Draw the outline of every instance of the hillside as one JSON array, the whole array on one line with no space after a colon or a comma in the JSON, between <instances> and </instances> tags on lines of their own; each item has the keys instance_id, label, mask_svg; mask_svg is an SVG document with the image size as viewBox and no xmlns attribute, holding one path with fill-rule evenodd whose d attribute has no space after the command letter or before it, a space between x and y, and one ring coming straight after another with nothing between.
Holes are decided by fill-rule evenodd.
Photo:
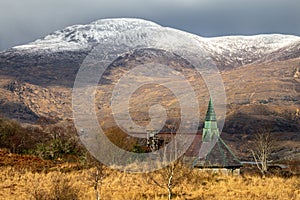
<instances>
[{"instance_id":1,"label":"hillside","mask_svg":"<svg viewBox=\"0 0 300 200\"><path fill-rule=\"evenodd\" d=\"M167 190L158 186L150 180L150 176L163 185L166 181L163 176L164 171L157 171L149 174L135 174L117 171L104 167L100 174L101 181L98 182L97 189L95 189L95 179L97 175L97 167L83 167L78 164L70 163L56 164L44 161L34 157L15 155L5 155L9 158L5 162L20 163L14 166L6 166L4 162L0 159L0 175L1 179L0 186L1 190L0 197L2 199L61 199L95 199L96 190L102 199L155 199L153 200L167 199ZM299 177L290 177L286 178L274 176L261 179L261 177L252 175L236 176L213 175L197 170L192 170L185 168L179 168L175 173L174 178L175 186L173 190L173 199L186 199L190 200L197 199L241 199L252 200L283 199L296 200L300 198L299 183ZM7 154L0 151L0 155Z\"/></svg>"},{"instance_id":2,"label":"hillside","mask_svg":"<svg viewBox=\"0 0 300 200\"><path fill-rule=\"evenodd\" d=\"M227 113L224 134L225 139L229 141L236 151L241 151L238 147L245 143L260 126L268 126L284 141L287 157L300 151L300 119L299 115L300 99L300 37L288 35L271 34L269 35L245 36L232 36L212 38L205 38L193 35L203 49L208 53L219 69L224 82L227 98ZM150 37L150 30L156 33L161 33L165 28L152 22L135 19L108 19L106 20L99 20L86 25L74 25L55 32L34 42L9 49L0 53L0 115L27 124L38 124L42 121L51 124L72 124L73 119L72 108L72 89L76 75L81 64L97 43L103 40L114 40L127 31L134 31L139 39ZM111 104L112 90L122 76L127 73L135 66L151 62L164 64L183 75L192 85L199 101L200 107L201 121L205 113L209 94L202 78L188 61L175 54L159 49L141 49L121 55L112 63L100 81L96 96L96 108L99 121L104 128L110 128L116 125L113 119ZM130 100L130 110L133 120L142 126L150 122L148 109L153 105L159 102L167 108L168 120L180 120L180 107L173 93L165 88L148 85L137 90ZM164 69L160 74L169 74ZM186 95L184 91L180 91L180 95ZM139 76L135 79L143 79L143 76ZM183 85L179 81L178 86ZM186 48L190 45L186 44Z\"/></svg>"}]
</instances>

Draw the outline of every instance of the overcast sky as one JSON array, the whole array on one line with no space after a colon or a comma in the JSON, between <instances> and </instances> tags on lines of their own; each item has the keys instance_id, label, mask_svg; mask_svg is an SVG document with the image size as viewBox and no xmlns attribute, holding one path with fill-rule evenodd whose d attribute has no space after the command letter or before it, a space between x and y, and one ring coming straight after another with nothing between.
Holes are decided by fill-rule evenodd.
<instances>
[{"instance_id":1,"label":"overcast sky","mask_svg":"<svg viewBox=\"0 0 300 200\"><path fill-rule=\"evenodd\" d=\"M237 35L250 35L262 33L283 33L287 34L300 35L300 0L149 0L147 1L141 0L41 0L0 0L0 51L19 44L24 44L45 36L53 31L61 29L69 25L78 24L85 24L100 19L105 18L128 17L141 18L153 21L161 25L176 28L204 36Z\"/></svg>"}]
</instances>

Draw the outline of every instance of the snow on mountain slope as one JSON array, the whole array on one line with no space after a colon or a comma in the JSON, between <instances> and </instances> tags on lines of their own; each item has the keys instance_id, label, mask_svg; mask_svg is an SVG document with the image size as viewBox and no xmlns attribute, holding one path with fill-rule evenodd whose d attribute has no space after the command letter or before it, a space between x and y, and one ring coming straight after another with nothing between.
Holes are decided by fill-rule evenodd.
<instances>
[{"instance_id":1,"label":"snow on mountain slope","mask_svg":"<svg viewBox=\"0 0 300 200\"><path fill-rule=\"evenodd\" d=\"M207 43L205 44L206 48L211 54L217 62L222 62L224 66L232 64L238 65L242 65L251 63L256 61L262 59L268 55L281 49L291 46L295 44L300 44L300 37L291 35L271 34L261 34L263 35L245 36L227 36L211 38L206 38Z\"/></svg>"},{"instance_id":2,"label":"snow on mountain slope","mask_svg":"<svg viewBox=\"0 0 300 200\"><path fill-rule=\"evenodd\" d=\"M118 19L104 19L96 21L86 25L75 25L67 27L63 30L59 30L41 39L35 41L26 45L17 46L12 49L16 50L29 52L36 51L41 51L51 53L62 51L73 51L90 49L94 45L103 40L116 38L126 31L131 30L137 31L144 30L148 28L156 29L156 31L163 31L164 27L161 26L152 22L140 19L124 18ZM294 46L300 44L300 37L290 35L270 34L268 35L242 36L227 36L210 38L206 38L198 36L194 36L199 42L200 45L209 52L218 65L225 68L228 67L239 66L257 61L266 57L273 52L277 52L281 49L290 49L289 46Z\"/></svg>"},{"instance_id":3,"label":"snow on mountain slope","mask_svg":"<svg viewBox=\"0 0 300 200\"><path fill-rule=\"evenodd\" d=\"M42 39L40 39L28 44L14 47L14 49L23 50L49 50L53 51L68 50L78 50L88 48L102 40L105 40L109 38L117 38L118 35L125 31L130 30L134 30L139 31L139 29L147 28L151 27L162 28L162 27L152 22L147 21L139 19L125 18L121 18L119 19L104 19L96 21L86 25L75 25L67 27L64 29L56 31Z\"/></svg>"}]
</instances>

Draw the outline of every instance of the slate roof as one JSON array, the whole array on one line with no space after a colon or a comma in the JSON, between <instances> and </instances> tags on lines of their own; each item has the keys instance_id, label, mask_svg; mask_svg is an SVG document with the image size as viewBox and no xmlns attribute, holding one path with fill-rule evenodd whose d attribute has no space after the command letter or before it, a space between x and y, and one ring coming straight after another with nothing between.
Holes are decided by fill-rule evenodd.
<instances>
[{"instance_id":1,"label":"slate roof","mask_svg":"<svg viewBox=\"0 0 300 200\"><path fill-rule=\"evenodd\" d=\"M233 153L230 149L225 143L220 136L216 138L215 145L213 141L211 142L203 142L200 150L198 158L196 158L193 164L194 167L203 168L234 168L241 167L242 165L240 161Z\"/></svg>"}]
</instances>

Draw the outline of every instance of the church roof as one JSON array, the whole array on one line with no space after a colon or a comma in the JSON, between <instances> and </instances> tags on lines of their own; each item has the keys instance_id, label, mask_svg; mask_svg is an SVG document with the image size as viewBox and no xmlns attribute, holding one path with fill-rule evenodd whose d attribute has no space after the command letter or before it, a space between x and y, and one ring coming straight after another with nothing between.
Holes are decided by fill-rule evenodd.
<instances>
[{"instance_id":1,"label":"church roof","mask_svg":"<svg viewBox=\"0 0 300 200\"><path fill-rule=\"evenodd\" d=\"M194 167L200 167L202 168L207 167L211 168L216 167L216 168L227 167L227 168L232 167L240 167L241 163L239 160L225 143L220 136L219 131L217 124L216 115L214 110L214 106L211 97L210 99L206 115L202 136L202 142L198 157L196 159L193 164Z\"/></svg>"},{"instance_id":2,"label":"church roof","mask_svg":"<svg viewBox=\"0 0 300 200\"><path fill-rule=\"evenodd\" d=\"M194 161L193 165L194 167L205 168L221 168L225 167L226 168L237 167L241 167L242 165L240 161L233 153L230 149L225 143L220 136L219 138L218 136L216 143L212 142L208 143L202 143L202 146L206 146L206 149L204 149L200 150L200 153L198 158ZM207 152L204 151L206 150Z\"/></svg>"}]
</instances>

